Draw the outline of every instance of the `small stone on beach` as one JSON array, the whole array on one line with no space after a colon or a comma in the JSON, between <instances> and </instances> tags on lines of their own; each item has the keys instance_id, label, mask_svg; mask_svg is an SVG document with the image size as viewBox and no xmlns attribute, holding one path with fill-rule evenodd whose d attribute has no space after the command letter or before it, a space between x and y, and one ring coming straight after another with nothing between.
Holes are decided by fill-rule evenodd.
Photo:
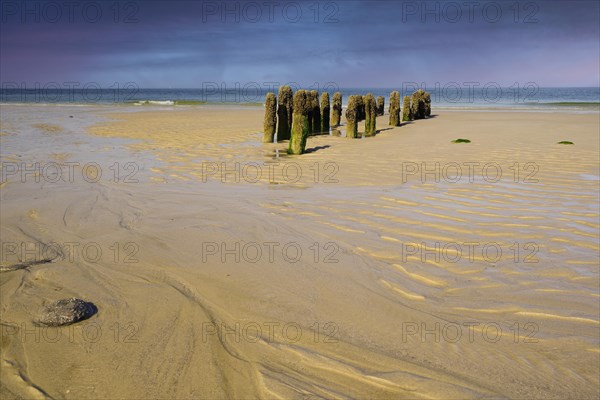
<instances>
[{"instance_id":1,"label":"small stone on beach","mask_svg":"<svg viewBox=\"0 0 600 400\"><path fill-rule=\"evenodd\" d=\"M72 324L89 318L97 313L98 309L93 303L75 298L71 298L67 299L63 299L53 302L45 307L38 321L41 324L49 326L62 326Z\"/></svg>"}]
</instances>

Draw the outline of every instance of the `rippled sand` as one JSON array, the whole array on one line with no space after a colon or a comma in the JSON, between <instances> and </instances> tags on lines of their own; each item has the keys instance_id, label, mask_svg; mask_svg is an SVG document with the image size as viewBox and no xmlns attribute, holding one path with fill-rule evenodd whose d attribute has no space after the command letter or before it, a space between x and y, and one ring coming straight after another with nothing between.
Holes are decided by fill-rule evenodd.
<instances>
[{"instance_id":1,"label":"rippled sand","mask_svg":"<svg viewBox=\"0 0 600 400\"><path fill-rule=\"evenodd\" d=\"M1 199L2 266L36 256L7 248L6 244L56 244L68 254L51 262L1 274L1 398L300 398L440 398L597 398L599 394L599 161L598 114L491 112L441 112L433 118L389 129L386 116L378 118L379 135L359 141L328 135L309 138L309 153L299 157L285 156L285 144L261 145L262 110L248 107L149 108L129 112L113 107L2 107L2 154L3 168ZM99 314L72 327L42 329L32 324L44 303L75 296L97 304ZM24 177L9 169L29 163L75 163L72 180L53 182L46 169ZM101 179L82 179L86 163L94 162L103 170ZM470 138L470 144L452 144L455 138ZM560 140L574 141L574 146L556 145Z\"/></svg>"}]
</instances>

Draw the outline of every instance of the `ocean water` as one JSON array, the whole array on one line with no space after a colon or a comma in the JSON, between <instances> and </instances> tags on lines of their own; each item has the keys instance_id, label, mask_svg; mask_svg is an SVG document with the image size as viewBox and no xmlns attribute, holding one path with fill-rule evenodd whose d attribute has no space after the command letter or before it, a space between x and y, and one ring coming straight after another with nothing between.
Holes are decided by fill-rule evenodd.
<instances>
[{"instance_id":1,"label":"ocean water","mask_svg":"<svg viewBox=\"0 0 600 400\"><path fill-rule=\"evenodd\" d=\"M93 105L98 104L146 105L179 106L185 105L214 104L262 105L267 92L273 89L265 85L233 85L229 86L213 84L202 89L142 89L132 85L117 89L98 89L94 87L87 89L66 89L46 88L30 89L10 87L0 88L0 103ZM424 87L431 95L433 106L445 109L535 109L543 110L562 109L598 110L600 106L600 87L561 88L539 87L533 84L527 85L517 85L503 88L495 84L480 85L451 83L433 85ZM390 91L397 90L401 92L401 96L409 95L416 89L414 86L401 88L339 88L332 84L325 87L310 87L306 88L332 93L338 90L342 93L345 105L349 95L372 93L376 96L384 96L388 105Z\"/></svg>"}]
</instances>

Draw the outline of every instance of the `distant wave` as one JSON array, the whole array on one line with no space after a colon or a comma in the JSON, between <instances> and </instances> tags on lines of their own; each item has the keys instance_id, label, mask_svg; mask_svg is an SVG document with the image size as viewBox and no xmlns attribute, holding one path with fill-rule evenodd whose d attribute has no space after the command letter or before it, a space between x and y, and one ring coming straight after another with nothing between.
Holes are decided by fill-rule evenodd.
<instances>
[{"instance_id":1,"label":"distant wave","mask_svg":"<svg viewBox=\"0 0 600 400\"><path fill-rule=\"evenodd\" d=\"M131 101L126 104L141 105L163 105L161 106L168 105L199 105L206 104L206 101L188 100L137 100L135 101Z\"/></svg>"}]
</instances>

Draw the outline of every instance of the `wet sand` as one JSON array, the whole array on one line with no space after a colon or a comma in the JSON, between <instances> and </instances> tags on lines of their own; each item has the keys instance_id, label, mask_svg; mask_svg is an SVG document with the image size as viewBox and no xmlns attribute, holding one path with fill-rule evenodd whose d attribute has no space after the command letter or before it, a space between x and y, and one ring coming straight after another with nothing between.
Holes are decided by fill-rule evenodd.
<instances>
[{"instance_id":1,"label":"wet sand","mask_svg":"<svg viewBox=\"0 0 600 400\"><path fill-rule=\"evenodd\" d=\"M600 381L599 320L599 114L441 111L433 118L390 129L386 116L378 118L379 135L357 141L331 135L309 137L307 155L285 156L286 144L261 144L262 109L250 107L149 107L145 108L2 106L1 266L5 267L46 255L34 250L53 243L63 256L22 269L0 273L1 327L1 398L312 398L451 399L480 398L598 398ZM68 327L37 327L34 322L45 304L71 296L94 302L98 308L96 316ZM51 168L70 162L72 175L56 180ZM40 162L38 174L21 175L25 165ZM450 143L458 137L472 140L467 144ZM557 145L560 140L572 140L575 145Z\"/></svg>"}]
</instances>

